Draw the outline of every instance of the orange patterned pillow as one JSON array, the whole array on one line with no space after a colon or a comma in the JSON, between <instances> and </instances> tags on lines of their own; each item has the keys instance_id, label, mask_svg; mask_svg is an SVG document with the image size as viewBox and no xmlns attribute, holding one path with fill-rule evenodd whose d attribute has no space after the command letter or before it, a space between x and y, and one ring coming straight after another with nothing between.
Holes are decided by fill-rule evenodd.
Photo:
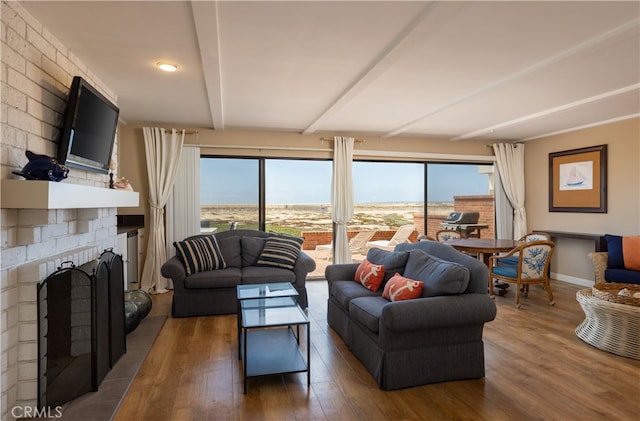
<instances>
[{"instance_id":1,"label":"orange patterned pillow","mask_svg":"<svg viewBox=\"0 0 640 421\"><path fill-rule=\"evenodd\" d=\"M396 273L386 284L382 296L391 301L397 301L413 299L420 297L422 293L424 282L406 278Z\"/></svg>"},{"instance_id":2,"label":"orange patterned pillow","mask_svg":"<svg viewBox=\"0 0 640 421\"><path fill-rule=\"evenodd\" d=\"M354 280L373 292L377 291L380 287L384 277L384 265L377 265L372 263L365 259L361 262L356 271Z\"/></svg>"}]
</instances>

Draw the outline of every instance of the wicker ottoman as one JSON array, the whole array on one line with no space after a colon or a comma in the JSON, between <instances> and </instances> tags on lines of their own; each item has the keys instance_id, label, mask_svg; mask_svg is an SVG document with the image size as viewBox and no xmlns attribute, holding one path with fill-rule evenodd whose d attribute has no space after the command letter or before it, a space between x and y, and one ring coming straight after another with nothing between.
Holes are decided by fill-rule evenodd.
<instances>
[{"instance_id":1,"label":"wicker ottoman","mask_svg":"<svg viewBox=\"0 0 640 421\"><path fill-rule=\"evenodd\" d=\"M594 296L591 288L581 289L576 294L576 299L580 304L586 316L585 320L575 329L576 335L585 342L602 350L618 355L635 359L640 359L640 307L634 305L622 304L601 299Z\"/></svg>"}]
</instances>

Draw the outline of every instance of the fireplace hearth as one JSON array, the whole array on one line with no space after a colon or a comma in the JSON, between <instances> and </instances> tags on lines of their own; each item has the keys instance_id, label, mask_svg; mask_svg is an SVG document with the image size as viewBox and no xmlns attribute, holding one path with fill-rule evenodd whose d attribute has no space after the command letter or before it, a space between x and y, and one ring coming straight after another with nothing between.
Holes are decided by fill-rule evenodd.
<instances>
[{"instance_id":1,"label":"fireplace hearth","mask_svg":"<svg viewBox=\"0 0 640 421\"><path fill-rule=\"evenodd\" d=\"M53 273L38 285L38 388L37 395L39 408L55 407L91 391L96 391L105 376L126 351L126 344L124 320L124 304L123 265L121 256L107 250L97 259L77 267L71 262L65 262Z\"/></svg>"}]
</instances>

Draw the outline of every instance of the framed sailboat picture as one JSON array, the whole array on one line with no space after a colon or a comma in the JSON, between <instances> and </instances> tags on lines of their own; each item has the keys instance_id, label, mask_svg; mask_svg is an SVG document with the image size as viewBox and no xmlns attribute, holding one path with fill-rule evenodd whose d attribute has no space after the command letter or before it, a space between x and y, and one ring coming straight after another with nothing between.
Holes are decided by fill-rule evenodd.
<instances>
[{"instance_id":1,"label":"framed sailboat picture","mask_svg":"<svg viewBox=\"0 0 640 421\"><path fill-rule=\"evenodd\" d=\"M574 212L607 213L607 144L589 147L551 153L549 155L549 212Z\"/></svg>"}]
</instances>

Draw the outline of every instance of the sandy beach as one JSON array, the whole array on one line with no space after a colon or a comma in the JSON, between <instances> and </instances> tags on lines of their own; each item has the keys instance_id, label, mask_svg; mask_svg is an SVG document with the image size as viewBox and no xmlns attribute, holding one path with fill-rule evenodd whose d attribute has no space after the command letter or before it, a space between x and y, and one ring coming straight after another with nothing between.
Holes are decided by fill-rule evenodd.
<instances>
[{"instance_id":1,"label":"sandy beach","mask_svg":"<svg viewBox=\"0 0 640 421\"><path fill-rule=\"evenodd\" d=\"M349 225L350 229L361 229L376 230L394 229L405 224L412 224L414 220L414 214L424 214L424 208L422 203L369 203L354 205L354 216ZM267 225L273 225L305 231L317 231L332 230L331 211L329 204L292 204L288 205L266 205L266 219ZM210 226L224 226L235 220L241 226L246 225L251 226L256 224L258 217L257 205L249 205L236 204L232 205L201 205L201 220L209 222ZM453 210L454 206L453 202L436 202L428 204L428 214L433 215L446 215Z\"/></svg>"}]
</instances>

